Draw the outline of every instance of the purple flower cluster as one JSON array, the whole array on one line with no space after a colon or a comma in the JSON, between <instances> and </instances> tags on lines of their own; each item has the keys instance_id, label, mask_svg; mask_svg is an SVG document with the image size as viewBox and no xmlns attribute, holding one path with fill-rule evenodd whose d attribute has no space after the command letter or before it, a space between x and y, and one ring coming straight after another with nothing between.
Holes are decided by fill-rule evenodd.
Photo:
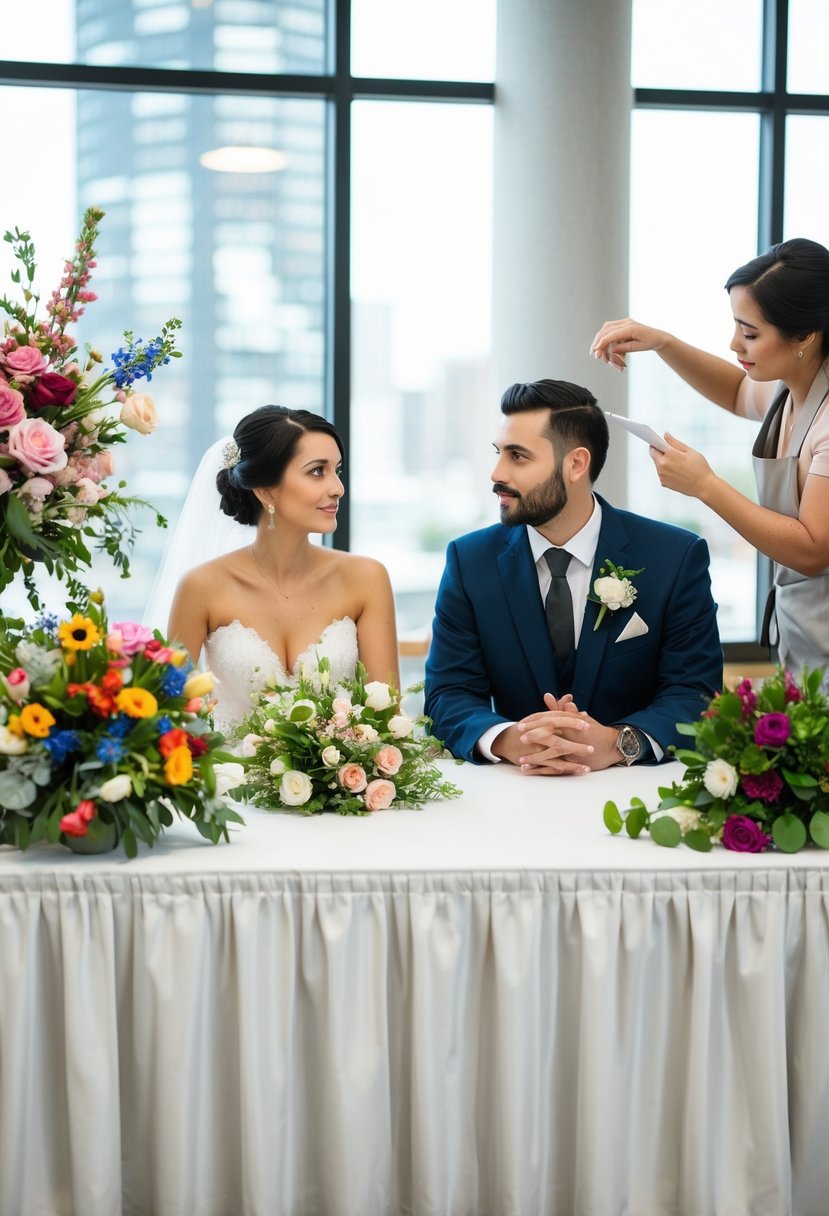
<instances>
[{"instance_id":1,"label":"purple flower cluster","mask_svg":"<svg viewBox=\"0 0 829 1216\"><path fill-rule=\"evenodd\" d=\"M783 780L775 770L769 770L760 774L748 774L743 777L741 783L744 791L748 797L758 799L768 803L774 803L778 798L784 786Z\"/></svg>"},{"instance_id":2,"label":"purple flower cluster","mask_svg":"<svg viewBox=\"0 0 829 1216\"><path fill-rule=\"evenodd\" d=\"M743 719L747 718L755 710L757 702L757 697L753 690L752 682L750 678L745 678L737 685L736 692L742 703Z\"/></svg>"}]
</instances>

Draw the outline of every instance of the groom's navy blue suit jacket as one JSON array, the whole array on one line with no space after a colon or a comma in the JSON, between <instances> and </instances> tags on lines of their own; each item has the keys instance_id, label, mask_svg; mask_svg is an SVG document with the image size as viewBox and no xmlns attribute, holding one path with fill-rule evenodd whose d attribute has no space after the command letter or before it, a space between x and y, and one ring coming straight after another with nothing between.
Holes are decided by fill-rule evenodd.
<instances>
[{"instance_id":1,"label":"groom's navy blue suit jacket","mask_svg":"<svg viewBox=\"0 0 829 1216\"><path fill-rule=\"evenodd\" d=\"M605 559L628 569L644 569L633 581L638 593L633 606L608 613L594 632L599 605L588 599L578 644L572 680L565 687L550 639L526 528L497 525L463 536L448 546L446 566L438 593L430 652L426 667L426 712L433 720L433 732L458 757L476 761L475 743L490 726L544 709L543 693L572 694L576 705L604 725L628 723L647 733L665 749L682 741L675 724L696 720L710 696L722 686L722 655L710 585L708 547L702 539L687 531L616 509L600 499L603 514L591 585ZM635 612L647 626L646 634L617 641Z\"/></svg>"}]
</instances>

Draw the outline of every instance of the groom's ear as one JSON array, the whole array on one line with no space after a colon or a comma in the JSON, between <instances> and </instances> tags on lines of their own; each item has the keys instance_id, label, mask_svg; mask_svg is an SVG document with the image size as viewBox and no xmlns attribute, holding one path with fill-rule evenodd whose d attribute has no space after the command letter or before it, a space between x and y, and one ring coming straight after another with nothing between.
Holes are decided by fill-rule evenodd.
<instances>
[{"instance_id":1,"label":"groom's ear","mask_svg":"<svg viewBox=\"0 0 829 1216\"><path fill-rule=\"evenodd\" d=\"M585 447L580 446L572 449L565 455L563 473L566 481L574 484L585 478L590 479L590 467L591 459L589 450Z\"/></svg>"}]
</instances>

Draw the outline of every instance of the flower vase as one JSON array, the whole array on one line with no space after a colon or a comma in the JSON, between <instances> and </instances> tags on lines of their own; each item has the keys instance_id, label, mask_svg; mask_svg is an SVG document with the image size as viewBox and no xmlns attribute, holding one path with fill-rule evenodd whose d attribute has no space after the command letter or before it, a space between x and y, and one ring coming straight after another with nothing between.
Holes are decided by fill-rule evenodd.
<instances>
[{"instance_id":1,"label":"flower vase","mask_svg":"<svg viewBox=\"0 0 829 1216\"><path fill-rule=\"evenodd\" d=\"M101 823L97 825L95 835L88 834L83 836L77 836L64 833L62 837L62 843L74 853L85 855L101 854L114 850L118 842L117 830L114 823Z\"/></svg>"}]
</instances>

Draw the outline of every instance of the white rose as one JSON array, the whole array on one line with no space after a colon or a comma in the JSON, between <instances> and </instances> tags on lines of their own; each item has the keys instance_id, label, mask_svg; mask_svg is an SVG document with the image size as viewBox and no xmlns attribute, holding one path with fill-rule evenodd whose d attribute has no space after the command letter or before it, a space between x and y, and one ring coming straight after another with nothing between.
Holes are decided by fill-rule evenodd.
<instances>
[{"instance_id":1,"label":"white rose","mask_svg":"<svg viewBox=\"0 0 829 1216\"><path fill-rule=\"evenodd\" d=\"M0 726L0 754L11 755L23 754L27 751L28 745L26 739L18 736L5 726Z\"/></svg>"},{"instance_id":2,"label":"white rose","mask_svg":"<svg viewBox=\"0 0 829 1216\"><path fill-rule=\"evenodd\" d=\"M216 781L216 796L222 798L232 789L245 783L246 775L244 766L236 762L221 762L214 765L213 770Z\"/></svg>"},{"instance_id":3,"label":"white rose","mask_svg":"<svg viewBox=\"0 0 829 1216\"><path fill-rule=\"evenodd\" d=\"M263 729L266 735L272 736L277 731L278 725L277 721L273 719L267 719L263 725Z\"/></svg>"},{"instance_id":4,"label":"white rose","mask_svg":"<svg viewBox=\"0 0 829 1216\"><path fill-rule=\"evenodd\" d=\"M312 794L312 784L307 774L294 770L290 770L283 775L279 790L279 797L284 805L293 806L299 806L308 802Z\"/></svg>"},{"instance_id":5,"label":"white rose","mask_svg":"<svg viewBox=\"0 0 829 1216\"><path fill-rule=\"evenodd\" d=\"M377 730L369 724L359 723L354 728L354 736L359 742L368 743L375 742L379 737Z\"/></svg>"},{"instance_id":6,"label":"white rose","mask_svg":"<svg viewBox=\"0 0 829 1216\"><path fill-rule=\"evenodd\" d=\"M414 726L414 721L405 715L396 715L388 721L388 729L391 735L395 738L404 738L408 736L413 732Z\"/></svg>"},{"instance_id":7,"label":"white rose","mask_svg":"<svg viewBox=\"0 0 829 1216\"><path fill-rule=\"evenodd\" d=\"M365 684L365 704L367 707L377 711L381 711L389 707L392 703L392 696L388 684L377 681L372 681Z\"/></svg>"},{"instance_id":8,"label":"white rose","mask_svg":"<svg viewBox=\"0 0 829 1216\"><path fill-rule=\"evenodd\" d=\"M630 607L636 598L636 590L628 579L620 579L614 576L600 577L594 581L594 591L601 602L612 612L622 607Z\"/></svg>"},{"instance_id":9,"label":"white rose","mask_svg":"<svg viewBox=\"0 0 829 1216\"><path fill-rule=\"evenodd\" d=\"M263 737L250 733L243 738L239 747L239 754L244 757L251 757L255 755L257 746L264 741Z\"/></svg>"},{"instance_id":10,"label":"white rose","mask_svg":"<svg viewBox=\"0 0 829 1216\"><path fill-rule=\"evenodd\" d=\"M104 783L100 788L98 796L104 801L112 803L121 800L129 795L132 789L131 778L126 774L117 774Z\"/></svg>"},{"instance_id":11,"label":"white rose","mask_svg":"<svg viewBox=\"0 0 829 1216\"><path fill-rule=\"evenodd\" d=\"M703 783L706 789L713 797L724 798L730 798L736 793L738 782L738 773L732 765L723 759L713 759L707 765L703 777Z\"/></svg>"},{"instance_id":12,"label":"white rose","mask_svg":"<svg viewBox=\"0 0 829 1216\"><path fill-rule=\"evenodd\" d=\"M150 396L143 393L132 393L127 398L122 407L120 414L120 420L124 426L137 431L142 434L150 434L156 430L158 419L157 410Z\"/></svg>"},{"instance_id":13,"label":"white rose","mask_svg":"<svg viewBox=\"0 0 829 1216\"><path fill-rule=\"evenodd\" d=\"M269 770L272 775L277 776L283 774L288 770L284 758L278 757L273 759L269 767Z\"/></svg>"},{"instance_id":14,"label":"white rose","mask_svg":"<svg viewBox=\"0 0 829 1216\"><path fill-rule=\"evenodd\" d=\"M699 825L701 816L701 812L691 808L683 807L671 808L667 813L679 824L681 834L683 837L690 831L695 830Z\"/></svg>"},{"instance_id":15,"label":"white rose","mask_svg":"<svg viewBox=\"0 0 829 1216\"><path fill-rule=\"evenodd\" d=\"M327 767L334 768L340 763L341 755L339 749L332 745L324 748L321 754L322 763Z\"/></svg>"}]
</instances>

